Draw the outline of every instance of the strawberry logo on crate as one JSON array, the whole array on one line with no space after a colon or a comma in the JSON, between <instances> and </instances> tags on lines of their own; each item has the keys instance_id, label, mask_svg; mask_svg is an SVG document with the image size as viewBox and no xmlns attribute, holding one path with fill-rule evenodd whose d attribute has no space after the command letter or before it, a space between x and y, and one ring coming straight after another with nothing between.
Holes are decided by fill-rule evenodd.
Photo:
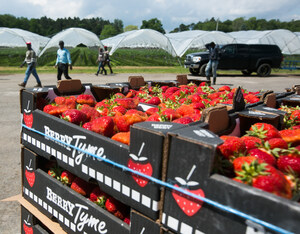
<instances>
[{"instance_id":1,"label":"strawberry logo on crate","mask_svg":"<svg viewBox=\"0 0 300 234\"><path fill-rule=\"evenodd\" d=\"M203 201L197 199L181 193L177 190L173 190L172 193L173 197L180 208L187 216L192 216L196 214L201 208L202 207ZM184 190L194 194L198 196L205 197L205 195L202 189L193 190L191 189L187 189L184 187L188 187L188 188L199 185L199 183L195 181L189 181L190 178L193 172L196 168L196 167L194 164L189 174L186 179L186 180L182 178L178 177L175 177L175 180L181 185L175 184L174 187L179 188L181 187Z\"/></svg>"},{"instance_id":2,"label":"strawberry logo on crate","mask_svg":"<svg viewBox=\"0 0 300 234\"><path fill-rule=\"evenodd\" d=\"M29 222L25 220L24 221L23 225L23 229L25 233L26 234L33 234L33 231L32 224ZM27 220L29 219L29 215L28 214L28 219Z\"/></svg>"},{"instance_id":3,"label":"strawberry logo on crate","mask_svg":"<svg viewBox=\"0 0 300 234\"><path fill-rule=\"evenodd\" d=\"M31 128L33 123L33 116L32 112L29 108L30 101L28 101L27 108L28 109L24 109L23 114L23 118L24 122L27 127Z\"/></svg>"},{"instance_id":4,"label":"strawberry logo on crate","mask_svg":"<svg viewBox=\"0 0 300 234\"><path fill-rule=\"evenodd\" d=\"M137 156L134 154L129 154L130 158L127 165L130 169L137 171L144 174L148 176L152 176L153 170L152 166L147 160L149 159L146 157L140 157L142 151L145 144L144 142L143 142L138 154L138 156ZM133 172L132 175L133 178L140 187L145 187L148 183L149 179L145 178L141 177L143 176L135 175Z\"/></svg>"},{"instance_id":5,"label":"strawberry logo on crate","mask_svg":"<svg viewBox=\"0 0 300 234\"><path fill-rule=\"evenodd\" d=\"M35 182L35 172L34 172L32 167L30 167L31 165L31 161L33 160L30 160L29 165L30 166L26 166L25 172L25 176L27 180L29 185L31 186L29 187L33 187L33 186Z\"/></svg>"}]
</instances>

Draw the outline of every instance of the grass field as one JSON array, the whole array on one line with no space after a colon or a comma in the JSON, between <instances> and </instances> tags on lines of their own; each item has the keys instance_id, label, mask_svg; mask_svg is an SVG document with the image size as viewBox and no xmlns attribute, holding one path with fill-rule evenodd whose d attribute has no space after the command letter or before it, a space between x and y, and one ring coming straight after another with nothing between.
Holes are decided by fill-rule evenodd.
<instances>
[{"instance_id":1,"label":"grass field","mask_svg":"<svg viewBox=\"0 0 300 234\"><path fill-rule=\"evenodd\" d=\"M111 57L111 62L113 69L116 73L189 73L189 71L182 66L184 62L185 55L180 58L173 57L163 50L159 49L118 49ZM70 51L75 73L95 73L98 65L96 61L98 54L98 50L95 48L78 47L70 49ZM0 48L0 74L23 73L27 67L21 68L17 67L23 62L27 48ZM56 58L56 48L46 51L38 60L38 64L37 71L43 73L56 73L56 69L53 68ZM280 70L275 70L271 73L299 73L298 71ZM241 71L222 71L222 74L241 74ZM300 56L288 56L287 59L300 59ZM185 53L190 53L195 51L190 50Z\"/></svg>"}]
</instances>

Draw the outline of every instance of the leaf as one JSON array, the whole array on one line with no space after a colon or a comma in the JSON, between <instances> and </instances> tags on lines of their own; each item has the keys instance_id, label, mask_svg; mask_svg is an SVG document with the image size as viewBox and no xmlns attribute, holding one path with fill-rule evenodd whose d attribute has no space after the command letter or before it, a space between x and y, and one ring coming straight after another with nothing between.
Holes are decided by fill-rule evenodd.
<instances>
[{"instance_id":1,"label":"leaf","mask_svg":"<svg viewBox=\"0 0 300 234\"><path fill-rule=\"evenodd\" d=\"M181 184L183 186L187 184L185 180L179 177L175 177L175 180Z\"/></svg>"}]
</instances>

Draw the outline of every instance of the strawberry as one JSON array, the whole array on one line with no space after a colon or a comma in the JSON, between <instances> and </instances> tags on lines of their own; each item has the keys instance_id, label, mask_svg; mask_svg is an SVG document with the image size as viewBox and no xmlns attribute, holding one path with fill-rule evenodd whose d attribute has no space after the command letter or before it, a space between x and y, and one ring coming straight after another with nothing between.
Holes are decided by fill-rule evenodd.
<instances>
[{"instance_id":1,"label":"strawberry","mask_svg":"<svg viewBox=\"0 0 300 234\"><path fill-rule=\"evenodd\" d=\"M161 114L169 121L172 121L177 119L181 117L181 115L176 111L170 108L165 109Z\"/></svg>"},{"instance_id":2,"label":"strawberry","mask_svg":"<svg viewBox=\"0 0 300 234\"><path fill-rule=\"evenodd\" d=\"M82 95L78 95L76 99L76 102L79 104L86 104L92 106L94 106L96 102L93 96L89 94L80 94Z\"/></svg>"},{"instance_id":3,"label":"strawberry","mask_svg":"<svg viewBox=\"0 0 300 234\"><path fill-rule=\"evenodd\" d=\"M123 132L127 132L130 130L130 126L136 123L145 121L147 119L147 115L145 113L141 114L140 112L132 112L130 109L125 115L121 116L116 116L114 119L115 124L116 124L119 131Z\"/></svg>"},{"instance_id":4,"label":"strawberry","mask_svg":"<svg viewBox=\"0 0 300 234\"><path fill-rule=\"evenodd\" d=\"M229 86L225 85L221 87L217 90L222 91L226 91L230 92L231 90L231 88Z\"/></svg>"},{"instance_id":5,"label":"strawberry","mask_svg":"<svg viewBox=\"0 0 300 234\"><path fill-rule=\"evenodd\" d=\"M75 178L75 176L70 172L66 170L64 170L61 174L60 179L63 184L67 185L71 185L72 183Z\"/></svg>"},{"instance_id":6,"label":"strawberry","mask_svg":"<svg viewBox=\"0 0 300 234\"><path fill-rule=\"evenodd\" d=\"M71 185L71 189L72 189L78 193L84 196L89 196L91 189L91 187L89 183L78 177L76 177L73 181Z\"/></svg>"},{"instance_id":7,"label":"strawberry","mask_svg":"<svg viewBox=\"0 0 300 234\"><path fill-rule=\"evenodd\" d=\"M99 187L98 186L94 188L90 194L90 195L89 199L93 202L97 204L99 206L105 209L105 205L108 195L102 191L101 191Z\"/></svg>"},{"instance_id":8,"label":"strawberry","mask_svg":"<svg viewBox=\"0 0 300 234\"><path fill-rule=\"evenodd\" d=\"M73 96L66 97L60 96L59 96L55 98L54 101L57 106L65 106L69 109L75 109L76 105L76 98Z\"/></svg>"},{"instance_id":9,"label":"strawberry","mask_svg":"<svg viewBox=\"0 0 300 234\"><path fill-rule=\"evenodd\" d=\"M175 111L179 112L177 113L184 117L185 116L190 116L195 113L194 105L182 105Z\"/></svg>"},{"instance_id":10,"label":"strawberry","mask_svg":"<svg viewBox=\"0 0 300 234\"><path fill-rule=\"evenodd\" d=\"M154 107L147 109L145 113L149 116L155 113L159 112L159 108L155 107Z\"/></svg>"},{"instance_id":11,"label":"strawberry","mask_svg":"<svg viewBox=\"0 0 300 234\"><path fill-rule=\"evenodd\" d=\"M245 163L242 166L242 171L235 172L240 176L236 177L245 183L250 185L254 187L274 194L288 199L292 199L292 190L290 185L283 173L271 166L265 163L261 163L257 160L255 160L250 163L251 164Z\"/></svg>"},{"instance_id":12,"label":"strawberry","mask_svg":"<svg viewBox=\"0 0 300 234\"><path fill-rule=\"evenodd\" d=\"M92 131L92 123L91 122L87 122L83 124L82 127L90 131Z\"/></svg>"},{"instance_id":13,"label":"strawberry","mask_svg":"<svg viewBox=\"0 0 300 234\"><path fill-rule=\"evenodd\" d=\"M29 187L33 187L33 186L35 182L35 171L34 173L33 168L31 168L27 166L26 167L25 172L25 176L27 180L29 185L31 186Z\"/></svg>"},{"instance_id":14,"label":"strawberry","mask_svg":"<svg viewBox=\"0 0 300 234\"><path fill-rule=\"evenodd\" d=\"M264 140L268 140L272 138L281 138L279 132L273 125L265 123L255 123L255 124L251 126L249 131L246 132L248 136L254 136Z\"/></svg>"},{"instance_id":15,"label":"strawberry","mask_svg":"<svg viewBox=\"0 0 300 234\"><path fill-rule=\"evenodd\" d=\"M61 115L62 115L63 112L69 109L66 105L52 106L54 105L49 105L45 106L43 110L45 110L43 111L51 115L59 117Z\"/></svg>"},{"instance_id":16,"label":"strawberry","mask_svg":"<svg viewBox=\"0 0 300 234\"><path fill-rule=\"evenodd\" d=\"M241 138L244 142L246 146L247 150L252 150L250 149L259 148L257 147L261 146L262 142L263 141L259 138L252 136L245 136L247 135L241 137Z\"/></svg>"},{"instance_id":17,"label":"strawberry","mask_svg":"<svg viewBox=\"0 0 300 234\"><path fill-rule=\"evenodd\" d=\"M295 122L295 125L300 124L300 110L294 110L291 114L289 119L293 121L294 124Z\"/></svg>"},{"instance_id":18,"label":"strawberry","mask_svg":"<svg viewBox=\"0 0 300 234\"><path fill-rule=\"evenodd\" d=\"M127 132L121 132L117 133L114 135L113 135L111 139L125 144L130 145L130 133L129 131Z\"/></svg>"},{"instance_id":19,"label":"strawberry","mask_svg":"<svg viewBox=\"0 0 300 234\"><path fill-rule=\"evenodd\" d=\"M87 116L87 120L86 121L88 122L100 117L101 117L101 114L94 108L86 104L84 104L78 108L79 110Z\"/></svg>"},{"instance_id":20,"label":"strawberry","mask_svg":"<svg viewBox=\"0 0 300 234\"><path fill-rule=\"evenodd\" d=\"M60 180L61 172L62 174L63 169L58 166L55 166L53 167L48 170L48 174L54 178L58 180Z\"/></svg>"},{"instance_id":21,"label":"strawberry","mask_svg":"<svg viewBox=\"0 0 300 234\"><path fill-rule=\"evenodd\" d=\"M288 143L296 143L300 141L300 129L294 129L296 130L290 129L287 129L279 131L280 136Z\"/></svg>"},{"instance_id":22,"label":"strawberry","mask_svg":"<svg viewBox=\"0 0 300 234\"><path fill-rule=\"evenodd\" d=\"M193 119L191 117L188 116L184 117L177 119L171 122L183 124L188 124L193 122Z\"/></svg>"},{"instance_id":23,"label":"strawberry","mask_svg":"<svg viewBox=\"0 0 300 234\"><path fill-rule=\"evenodd\" d=\"M190 197L175 190L172 193L172 195L178 205L184 213L188 216L192 216L196 214L202 206L203 202L204 201L198 200L197 200L194 198ZM193 190L183 189L198 196L205 197L204 193L202 189ZM176 183L174 186L175 187L179 187Z\"/></svg>"},{"instance_id":24,"label":"strawberry","mask_svg":"<svg viewBox=\"0 0 300 234\"><path fill-rule=\"evenodd\" d=\"M24 219L23 227L24 233L27 234L33 234L33 229L31 225L32 224L30 224L25 220Z\"/></svg>"},{"instance_id":25,"label":"strawberry","mask_svg":"<svg viewBox=\"0 0 300 234\"><path fill-rule=\"evenodd\" d=\"M130 216L126 216L123 221L127 224L130 225Z\"/></svg>"},{"instance_id":26,"label":"strawberry","mask_svg":"<svg viewBox=\"0 0 300 234\"><path fill-rule=\"evenodd\" d=\"M86 114L76 109L71 109L64 111L62 114L62 119L63 119L69 122L73 123L77 125L81 125L85 123L85 121L86 123L88 118Z\"/></svg>"},{"instance_id":27,"label":"strawberry","mask_svg":"<svg viewBox=\"0 0 300 234\"><path fill-rule=\"evenodd\" d=\"M155 105L159 105L161 102L160 98L155 96L153 97L148 101L146 102L149 104Z\"/></svg>"},{"instance_id":28,"label":"strawberry","mask_svg":"<svg viewBox=\"0 0 300 234\"><path fill-rule=\"evenodd\" d=\"M57 96L56 98L55 96L54 102L58 105L64 105L66 100L66 98L62 96Z\"/></svg>"},{"instance_id":29,"label":"strawberry","mask_svg":"<svg viewBox=\"0 0 300 234\"><path fill-rule=\"evenodd\" d=\"M127 109L122 106L116 106L112 108L112 111L116 113L121 113L119 114L124 115L127 111Z\"/></svg>"},{"instance_id":30,"label":"strawberry","mask_svg":"<svg viewBox=\"0 0 300 234\"><path fill-rule=\"evenodd\" d=\"M152 176L153 170L152 166L149 162L145 161L148 159L144 157L139 158L136 156L131 154L129 155L133 158L132 159L130 158L127 164L127 166L131 169L139 172L149 176ZM149 180L148 179L138 175L136 175L132 173L132 176L133 178L139 186L144 187L146 186Z\"/></svg>"},{"instance_id":31,"label":"strawberry","mask_svg":"<svg viewBox=\"0 0 300 234\"><path fill-rule=\"evenodd\" d=\"M28 114L30 113L27 114L24 110L23 117L23 119L26 126L30 128L32 127L33 121L33 115L32 113Z\"/></svg>"},{"instance_id":32,"label":"strawberry","mask_svg":"<svg viewBox=\"0 0 300 234\"><path fill-rule=\"evenodd\" d=\"M104 116L104 117L97 118L90 122L91 124L91 129L92 131L108 137L110 137L113 135L114 131L114 122L112 118L108 116Z\"/></svg>"},{"instance_id":33,"label":"strawberry","mask_svg":"<svg viewBox=\"0 0 300 234\"><path fill-rule=\"evenodd\" d=\"M138 100L133 98L118 98L114 100L117 104L122 106L127 109L136 109L136 108L138 104Z\"/></svg>"},{"instance_id":34,"label":"strawberry","mask_svg":"<svg viewBox=\"0 0 300 234\"><path fill-rule=\"evenodd\" d=\"M248 151L250 155L262 160L264 162L272 166L275 166L276 164L276 160L274 156L272 154L261 148L257 149L259 148L255 148Z\"/></svg>"},{"instance_id":35,"label":"strawberry","mask_svg":"<svg viewBox=\"0 0 300 234\"><path fill-rule=\"evenodd\" d=\"M224 157L228 159L231 157L235 157L241 155L239 154L244 154L246 150L246 146L244 142L241 138L233 136L222 136L220 137L224 142L224 143L218 146L218 149Z\"/></svg>"},{"instance_id":36,"label":"strawberry","mask_svg":"<svg viewBox=\"0 0 300 234\"><path fill-rule=\"evenodd\" d=\"M284 172L290 172L291 170L297 174L299 177L300 175L300 153L299 149L295 148L291 148L290 150L286 150L286 154L283 154L284 152L280 155L277 161L277 165L278 169Z\"/></svg>"},{"instance_id":37,"label":"strawberry","mask_svg":"<svg viewBox=\"0 0 300 234\"><path fill-rule=\"evenodd\" d=\"M261 160L256 158L257 157L251 156L240 156L242 157L238 157L233 160L233 166L234 170L236 173L240 171L242 171L242 167L244 163L252 164L250 163L256 160L259 160L257 161L262 162Z\"/></svg>"},{"instance_id":38,"label":"strawberry","mask_svg":"<svg viewBox=\"0 0 300 234\"><path fill-rule=\"evenodd\" d=\"M153 114L149 116L149 118L145 121L149 121L160 122L161 120L160 115L157 113L153 113Z\"/></svg>"},{"instance_id":39,"label":"strawberry","mask_svg":"<svg viewBox=\"0 0 300 234\"><path fill-rule=\"evenodd\" d=\"M288 144L284 139L280 138L274 138L270 139L266 142L268 142L268 147L271 149L279 148L282 149L288 149Z\"/></svg>"},{"instance_id":40,"label":"strawberry","mask_svg":"<svg viewBox=\"0 0 300 234\"><path fill-rule=\"evenodd\" d=\"M117 200L112 197L108 197L105 203L105 207L107 211L113 214L114 213L117 211L117 207L119 202Z\"/></svg>"}]
</instances>

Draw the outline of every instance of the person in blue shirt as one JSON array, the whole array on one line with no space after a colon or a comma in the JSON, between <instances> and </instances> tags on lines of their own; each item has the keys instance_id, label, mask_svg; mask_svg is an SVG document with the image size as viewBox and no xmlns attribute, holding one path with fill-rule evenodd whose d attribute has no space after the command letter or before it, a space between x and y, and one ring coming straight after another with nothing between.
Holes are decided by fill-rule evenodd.
<instances>
[{"instance_id":1,"label":"person in blue shirt","mask_svg":"<svg viewBox=\"0 0 300 234\"><path fill-rule=\"evenodd\" d=\"M61 80L62 73L63 73L66 79L71 79L71 78L68 73L68 68L70 65L70 70L72 70L72 63L70 53L65 47L64 49L64 43L63 41L59 41L59 47L60 47L57 51L57 57L56 61L55 68L57 68L57 80Z\"/></svg>"},{"instance_id":2,"label":"person in blue shirt","mask_svg":"<svg viewBox=\"0 0 300 234\"><path fill-rule=\"evenodd\" d=\"M210 70L212 70L213 79L213 83L211 84L215 85L216 83L216 81L217 73L216 73L219 62L220 57L219 54L219 47L213 42L210 43L205 45L205 46L209 51L209 61L206 67L205 71L207 80L210 81Z\"/></svg>"}]
</instances>

